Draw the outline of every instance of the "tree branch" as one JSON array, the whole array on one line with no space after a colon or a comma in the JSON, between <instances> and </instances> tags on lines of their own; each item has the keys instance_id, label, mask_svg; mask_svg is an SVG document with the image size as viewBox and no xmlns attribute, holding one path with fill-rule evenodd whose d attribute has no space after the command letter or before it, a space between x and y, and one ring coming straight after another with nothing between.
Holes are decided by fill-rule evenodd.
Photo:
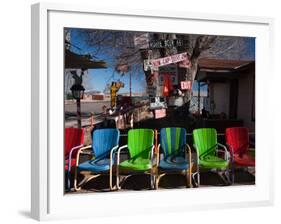
<instances>
[{"instance_id":1,"label":"tree branch","mask_svg":"<svg viewBox=\"0 0 281 224\"><path fill-rule=\"evenodd\" d=\"M210 48L211 48L212 43L217 39L217 36L199 36L196 40L195 45L191 58L192 59L198 58L202 52Z\"/></svg>"}]
</instances>

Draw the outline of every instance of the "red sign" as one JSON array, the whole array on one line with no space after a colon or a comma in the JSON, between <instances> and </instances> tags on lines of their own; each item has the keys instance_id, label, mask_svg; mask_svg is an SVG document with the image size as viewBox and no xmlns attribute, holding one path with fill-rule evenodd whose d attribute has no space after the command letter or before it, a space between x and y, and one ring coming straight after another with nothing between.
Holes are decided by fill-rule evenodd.
<instances>
[{"instance_id":1,"label":"red sign","mask_svg":"<svg viewBox=\"0 0 281 224\"><path fill-rule=\"evenodd\" d=\"M181 89L184 90L188 90L192 89L192 82L190 81L181 81Z\"/></svg>"},{"instance_id":2,"label":"red sign","mask_svg":"<svg viewBox=\"0 0 281 224\"><path fill-rule=\"evenodd\" d=\"M184 68L190 68L191 64L189 60L187 58L186 60L182 60L184 61L179 62L179 67Z\"/></svg>"}]
</instances>

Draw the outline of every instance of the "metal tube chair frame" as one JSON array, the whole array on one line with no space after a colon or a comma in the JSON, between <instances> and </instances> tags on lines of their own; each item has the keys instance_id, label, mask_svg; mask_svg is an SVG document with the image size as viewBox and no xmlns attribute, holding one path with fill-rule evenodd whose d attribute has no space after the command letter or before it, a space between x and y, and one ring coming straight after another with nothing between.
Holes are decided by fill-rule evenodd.
<instances>
[{"instance_id":1,"label":"metal tube chair frame","mask_svg":"<svg viewBox=\"0 0 281 224\"><path fill-rule=\"evenodd\" d=\"M235 169L236 167L234 156L235 152L234 147L230 144L226 143L228 144L226 144L229 149L231 156L231 164L232 176L231 174L232 183L234 183L235 179ZM239 148L244 148L246 146L248 149L249 143L248 141L242 145L239 146ZM235 128L230 128L226 129L226 136L227 134L227 130L230 129L236 129L236 128L240 129L241 127L233 127ZM245 168L250 174L254 176L254 174L250 173L248 170L249 167L252 167L250 166L246 166ZM242 129L247 130L247 136L248 134L248 129L243 127L242 128ZM237 167L241 167L239 166L237 166ZM239 149L238 150L239 152Z\"/></svg>"},{"instance_id":2,"label":"metal tube chair frame","mask_svg":"<svg viewBox=\"0 0 281 224\"><path fill-rule=\"evenodd\" d=\"M229 147L231 162L231 177L232 185L235 181L235 170L236 166L234 158L234 150L232 145L227 144L228 149ZM255 175L250 172L248 170L248 167L250 166L247 166L243 168L247 171L248 171L248 173L250 173L250 174L254 176ZM237 167L239 167L238 165Z\"/></svg>"},{"instance_id":3,"label":"metal tube chair frame","mask_svg":"<svg viewBox=\"0 0 281 224\"><path fill-rule=\"evenodd\" d=\"M232 146L228 144L226 144L229 149L230 153L231 157L230 155L231 161L231 171L232 169L231 175L231 179L233 185L235 179L234 174L235 167L234 158L234 150Z\"/></svg>"},{"instance_id":4,"label":"metal tube chair frame","mask_svg":"<svg viewBox=\"0 0 281 224\"><path fill-rule=\"evenodd\" d=\"M67 191L71 191L71 182L70 184L71 177L71 172L73 167L75 171L75 164L73 164L71 160L76 159L76 151L82 147L83 147L84 143L84 134L85 132L83 128L65 128L64 132L65 136L64 151L65 167L67 167L68 168L64 170L67 172L66 175L67 186L66 187ZM66 157L68 161L66 163Z\"/></svg>"},{"instance_id":5,"label":"metal tube chair frame","mask_svg":"<svg viewBox=\"0 0 281 224\"><path fill-rule=\"evenodd\" d=\"M122 180L122 184L120 181L120 172L119 168L120 160L120 154L121 150L128 148L128 145L123 145L118 149L117 154L116 177L116 185L118 190L122 189L121 188L121 186L125 181L126 179L135 174L131 174L124 176L126 177ZM147 173L149 174L150 174L150 185L153 190L155 187L155 181L153 167L154 153L154 145L152 145L151 148L151 153L150 151L151 159L151 167L150 172Z\"/></svg>"},{"instance_id":6,"label":"metal tube chair frame","mask_svg":"<svg viewBox=\"0 0 281 224\"><path fill-rule=\"evenodd\" d=\"M88 153L84 153L83 150L92 148L92 145L89 145L82 148L80 148L77 154L77 156L75 172L74 187L75 191L77 191L81 190L82 185L86 184L88 182L93 179L98 177L102 175L101 173L96 175L94 174L86 175L82 181L78 184L77 183L78 168L79 162L80 154L90 154ZM113 152L114 154L117 148L118 150L119 145L115 145L110 151L110 163L109 176L110 186L110 190L115 190L112 183L112 175L113 157ZM78 185L80 186L77 186Z\"/></svg>"},{"instance_id":7,"label":"metal tube chair frame","mask_svg":"<svg viewBox=\"0 0 281 224\"><path fill-rule=\"evenodd\" d=\"M229 160L230 162L230 155L229 151L228 151L226 146L220 143L216 143L212 148L216 148L216 154L218 154L218 152L223 152L224 154L224 160L226 160L230 165ZM193 173L192 177L194 181L196 186L199 187L200 187L200 163L199 165L200 156L198 156L198 150L195 144L193 145L196 150L197 158L197 171L194 173ZM229 172L229 164L227 169L220 170L223 172L221 173L220 174L219 169L215 169L215 170L219 175L222 179L226 185L228 185L232 184L232 181L230 181ZM220 150L218 147L219 146L221 147L225 150ZM196 182L195 177L197 174L197 180Z\"/></svg>"},{"instance_id":8,"label":"metal tube chair frame","mask_svg":"<svg viewBox=\"0 0 281 224\"><path fill-rule=\"evenodd\" d=\"M67 187L70 192L70 181L71 165L71 161L72 155L74 152L84 146L83 145L83 144L76 146L71 149L69 155L68 162L68 166L67 181Z\"/></svg>"},{"instance_id":9,"label":"metal tube chair frame","mask_svg":"<svg viewBox=\"0 0 281 224\"><path fill-rule=\"evenodd\" d=\"M189 169L185 170L182 174L186 176L186 183L188 187L192 187L192 166L193 168L192 162L191 149L189 145L187 144L185 144L185 155L187 159L187 155L188 153L189 165L190 163ZM160 158L160 148L161 144L158 144L158 149L156 153L156 159L155 176L155 189L158 189L159 185L160 179L168 173L163 173L159 174L159 167L158 169Z\"/></svg>"}]
</instances>

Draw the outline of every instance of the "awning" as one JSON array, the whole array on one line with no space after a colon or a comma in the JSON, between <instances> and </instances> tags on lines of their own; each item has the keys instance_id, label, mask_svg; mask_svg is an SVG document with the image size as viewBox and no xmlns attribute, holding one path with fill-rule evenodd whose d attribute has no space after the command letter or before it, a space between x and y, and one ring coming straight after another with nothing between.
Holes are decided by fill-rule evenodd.
<instances>
[{"instance_id":1,"label":"awning","mask_svg":"<svg viewBox=\"0 0 281 224\"><path fill-rule=\"evenodd\" d=\"M98 69L107 68L106 63L105 61L94 61L89 58L89 56L85 55L80 55L75 53L68 50L66 50L65 53L65 68L68 69Z\"/></svg>"},{"instance_id":2,"label":"awning","mask_svg":"<svg viewBox=\"0 0 281 224\"><path fill-rule=\"evenodd\" d=\"M235 71L246 69L249 65L254 63L254 61L236 60L226 60L218 59L206 58L202 58L200 59L199 60L199 64L200 70L211 70L215 71L216 70L220 71L220 70L232 72Z\"/></svg>"},{"instance_id":3,"label":"awning","mask_svg":"<svg viewBox=\"0 0 281 224\"><path fill-rule=\"evenodd\" d=\"M253 61L247 61L227 60L203 58L199 60L199 69L195 79L202 82L209 80L209 81L222 82L227 81L225 80L236 79L242 75L250 72L254 72L255 68L255 62Z\"/></svg>"}]
</instances>

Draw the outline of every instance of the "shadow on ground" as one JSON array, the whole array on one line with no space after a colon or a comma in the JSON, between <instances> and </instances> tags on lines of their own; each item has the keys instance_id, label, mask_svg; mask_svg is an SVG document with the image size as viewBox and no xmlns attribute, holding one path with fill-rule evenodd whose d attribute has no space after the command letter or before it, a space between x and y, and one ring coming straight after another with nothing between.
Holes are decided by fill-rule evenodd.
<instances>
[{"instance_id":1,"label":"shadow on ground","mask_svg":"<svg viewBox=\"0 0 281 224\"><path fill-rule=\"evenodd\" d=\"M122 191L134 190L138 191L143 190L150 190L150 176L145 174L139 174L137 175L131 176L126 179L122 181L122 178L121 181ZM79 193L94 192L110 192L109 183L109 175L102 175L90 181L83 185ZM161 178L159 185L159 189L171 189L186 188L186 181L185 176L176 174L168 174ZM226 186L222 179L217 173L211 172L200 172L200 183L201 183L200 187L221 186ZM247 171L241 170L236 171L234 186L235 185L251 185L255 184L255 177ZM80 175L78 177L78 182L82 180L84 176ZM117 178L113 177L113 184L116 184L116 179ZM73 180L70 181L73 183ZM194 187L194 181L193 184Z\"/></svg>"}]
</instances>

